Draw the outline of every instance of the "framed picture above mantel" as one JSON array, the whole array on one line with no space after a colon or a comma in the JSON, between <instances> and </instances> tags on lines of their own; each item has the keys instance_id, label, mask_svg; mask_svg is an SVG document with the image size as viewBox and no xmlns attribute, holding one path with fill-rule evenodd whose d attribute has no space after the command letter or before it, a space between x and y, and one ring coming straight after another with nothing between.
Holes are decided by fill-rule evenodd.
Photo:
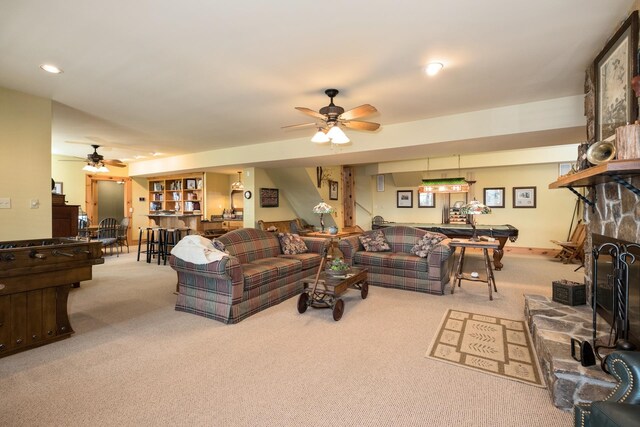
<instances>
[{"instance_id":1,"label":"framed picture above mantel","mask_svg":"<svg viewBox=\"0 0 640 427\"><path fill-rule=\"evenodd\" d=\"M638 60L637 56L638 36L638 11L634 11L609 41L596 58L593 65L595 73L595 137L597 141L601 141L615 134L616 128L635 121L638 115L638 107L631 83L632 78L637 72Z\"/></svg>"}]
</instances>

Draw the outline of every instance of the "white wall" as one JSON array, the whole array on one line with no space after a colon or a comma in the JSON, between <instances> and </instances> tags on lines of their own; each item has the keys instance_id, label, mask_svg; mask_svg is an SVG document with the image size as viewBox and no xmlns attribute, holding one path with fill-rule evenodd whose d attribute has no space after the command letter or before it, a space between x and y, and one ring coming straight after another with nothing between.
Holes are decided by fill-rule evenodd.
<instances>
[{"instance_id":1,"label":"white wall","mask_svg":"<svg viewBox=\"0 0 640 427\"><path fill-rule=\"evenodd\" d=\"M0 209L0 241L11 240L47 238L52 236L51 180L51 101L0 87L0 198L10 198L11 209ZM31 209L31 200L39 200L38 209Z\"/></svg>"}]
</instances>

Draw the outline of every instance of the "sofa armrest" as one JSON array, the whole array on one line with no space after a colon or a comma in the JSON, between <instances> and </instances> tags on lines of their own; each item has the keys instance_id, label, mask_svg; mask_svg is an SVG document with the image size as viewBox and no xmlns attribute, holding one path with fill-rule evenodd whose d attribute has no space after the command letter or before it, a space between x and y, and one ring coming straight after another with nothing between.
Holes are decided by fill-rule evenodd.
<instances>
[{"instance_id":1,"label":"sofa armrest","mask_svg":"<svg viewBox=\"0 0 640 427\"><path fill-rule=\"evenodd\" d=\"M451 256L452 252L450 247L446 244L440 243L433 248L427 255L429 265L431 265L445 261Z\"/></svg>"},{"instance_id":2,"label":"sofa armrest","mask_svg":"<svg viewBox=\"0 0 640 427\"><path fill-rule=\"evenodd\" d=\"M316 237L300 236L311 253L316 253L322 255L325 247L327 247L330 242L330 240L324 238Z\"/></svg>"},{"instance_id":3,"label":"sofa armrest","mask_svg":"<svg viewBox=\"0 0 640 427\"><path fill-rule=\"evenodd\" d=\"M359 251L361 247L360 241L358 235L345 237L340 239L338 245L338 249L343 253L345 262L350 265L353 265L353 260L355 253Z\"/></svg>"},{"instance_id":4,"label":"sofa armrest","mask_svg":"<svg viewBox=\"0 0 640 427\"><path fill-rule=\"evenodd\" d=\"M205 264L195 264L187 262L172 255L170 257L170 266L177 272L179 286L186 286L229 297L233 303L241 302L244 289L244 279L241 265L238 259L233 256L225 257L220 260Z\"/></svg>"},{"instance_id":5,"label":"sofa armrest","mask_svg":"<svg viewBox=\"0 0 640 427\"><path fill-rule=\"evenodd\" d=\"M640 352L634 351L616 351L609 355L606 362L610 372L619 382L612 393L606 400L640 405Z\"/></svg>"}]
</instances>

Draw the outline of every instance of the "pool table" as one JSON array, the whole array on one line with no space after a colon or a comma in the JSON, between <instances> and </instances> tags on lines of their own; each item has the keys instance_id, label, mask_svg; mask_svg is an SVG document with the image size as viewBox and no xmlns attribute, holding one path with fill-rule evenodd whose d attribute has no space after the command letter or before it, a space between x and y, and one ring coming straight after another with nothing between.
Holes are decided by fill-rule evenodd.
<instances>
[{"instance_id":1,"label":"pool table","mask_svg":"<svg viewBox=\"0 0 640 427\"><path fill-rule=\"evenodd\" d=\"M509 224L501 225L484 225L478 224L476 227L478 236L488 236L493 237L499 241L499 248L493 251L494 266L495 270L501 270L503 266L501 260L504 254L503 249L508 239L514 243L518 236L518 229ZM382 228L392 226L407 226L440 233L444 234L448 237L453 238L470 238L473 234L473 227L469 224L447 224L425 223L407 223L386 222L372 225L373 229Z\"/></svg>"}]
</instances>

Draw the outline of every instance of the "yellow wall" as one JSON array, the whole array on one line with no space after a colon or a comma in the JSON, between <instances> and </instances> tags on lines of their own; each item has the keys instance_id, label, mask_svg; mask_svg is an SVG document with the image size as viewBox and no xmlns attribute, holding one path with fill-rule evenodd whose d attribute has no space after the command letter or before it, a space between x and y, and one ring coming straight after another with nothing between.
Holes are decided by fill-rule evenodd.
<instances>
[{"instance_id":1,"label":"yellow wall","mask_svg":"<svg viewBox=\"0 0 640 427\"><path fill-rule=\"evenodd\" d=\"M264 169L258 168L253 168L253 174L249 173L249 178L251 179L252 185L256 187L252 189L247 187L245 182L245 189L250 189L254 195L251 200L253 200L253 206L252 213L255 222L258 219L265 221L277 221L288 218L295 218L296 214L288 201L283 196L282 188L279 189L279 207L275 208L266 208L260 207L259 198L260 188L277 188L277 187ZM245 218L245 226L250 227L256 227L255 223L250 223ZM245 200L245 207L250 203Z\"/></svg>"},{"instance_id":2,"label":"yellow wall","mask_svg":"<svg viewBox=\"0 0 640 427\"><path fill-rule=\"evenodd\" d=\"M547 186L558 178L558 163L510 166L467 170L457 170L441 171L428 177L433 178L440 177L442 173L449 177L462 176L475 180L467 199L483 201L483 188L505 187L505 208L493 208L491 214L478 217L478 224L510 224L519 229L519 236L516 242L507 244L511 246L541 248L555 248L550 239L564 240L568 232L576 202L576 196L564 189L549 190ZM376 192L376 176L371 176L370 186L373 202L373 215L381 215L386 221L403 222L417 222L440 223L443 215L442 208L447 194L436 194L436 208L417 208L417 193L418 185L398 187L394 184L393 174L385 174L385 192ZM524 187L535 186L537 191L537 208L512 208L513 199L512 194L513 187ZM413 208L396 208L397 190L413 190ZM451 204L459 200L465 201L464 193L450 195Z\"/></svg>"},{"instance_id":3,"label":"yellow wall","mask_svg":"<svg viewBox=\"0 0 640 427\"><path fill-rule=\"evenodd\" d=\"M0 209L0 241L51 237L52 228L51 209L51 115L52 106L50 100L6 89L0 87L0 197L11 199L11 209ZM31 209L31 200L39 200L38 209Z\"/></svg>"},{"instance_id":4,"label":"yellow wall","mask_svg":"<svg viewBox=\"0 0 640 427\"><path fill-rule=\"evenodd\" d=\"M317 189L319 195L322 201L323 201L335 209L334 213L331 214L336 225L341 230L344 224L343 220L344 216L343 203L343 199L342 166L323 166L323 175L325 178L322 182L321 187ZM338 200L330 200L330 193L329 180L338 182ZM306 168L307 173L315 184L317 181L317 177L316 168ZM326 214L325 216L325 226L328 227L332 224L326 221Z\"/></svg>"},{"instance_id":5,"label":"yellow wall","mask_svg":"<svg viewBox=\"0 0 640 427\"><path fill-rule=\"evenodd\" d=\"M205 219L209 219L213 215L222 215L224 209L230 209L230 189L231 184L229 175L214 173L206 173L205 176L206 200L206 206Z\"/></svg>"}]
</instances>

